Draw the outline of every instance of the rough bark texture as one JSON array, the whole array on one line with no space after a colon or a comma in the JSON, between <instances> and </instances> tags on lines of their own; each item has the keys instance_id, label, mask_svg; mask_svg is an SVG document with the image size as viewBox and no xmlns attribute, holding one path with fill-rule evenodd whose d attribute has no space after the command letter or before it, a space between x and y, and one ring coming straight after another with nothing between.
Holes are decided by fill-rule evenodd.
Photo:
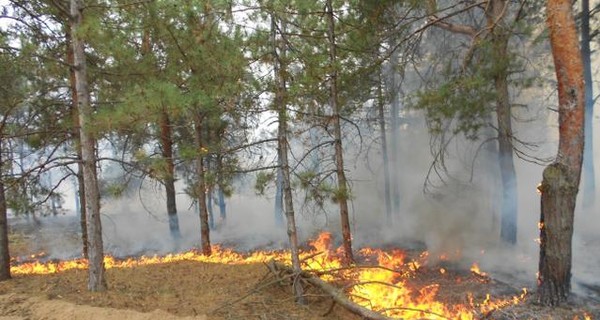
<instances>
[{"instance_id":1,"label":"rough bark texture","mask_svg":"<svg viewBox=\"0 0 600 320\"><path fill-rule=\"evenodd\" d=\"M501 239L506 243L511 244L515 244L517 240L517 216L518 210L517 205L518 199L516 173L514 163L513 154L511 112L508 83L508 45L510 34L502 22L507 9L508 4L506 0L492 0L489 5L487 15L487 26L491 31L491 35L494 59L498 65L496 74L494 76L494 83L496 90L496 112L498 132L498 159L502 184L501 225Z\"/></svg>"},{"instance_id":2,"label":"rough bark texture","mask_svg":"<svg viewBox=\"0 0 600 320\"><path fill-rule=\"evenodd\" d=\"M163 159L166 163L163 182L165 187L167 211L170 233L172 238L177 241L181 237L177 212L176 201L175 178L175 169L173 155L173 148L172 131L169 116L166 111L163 111L160 118L160 139Z\"/></svg>"},{"instance_id":3,"label":"rough bark texture","mask_svg":"<svg viewBox=\"0 0 600 320\"><path fill-rule=\"evenodd\" d=\"M279 165L278 172L281 176L281 186L287 224L287 232L290 248L293 272L298 275L302 272L299 255L299 249L293 202L293 196L291 186L290 169L288 157L288 138L287 125L288 117L285 97L286 93L285 64L286 51L284 46L280 46L277 37L276 18L272 18L273 27L272 34L274 62L274 74L276 81L275 106L278 112L278 163ZM294 280L293 287L294 295L297 303L303 304L306 303L304 296L304 290L301 282ZM285 30L285 26L281 26L281 30Z\"/></svg>"},{"instance_id":4,"label":"rough bark texture","mask_svg":"<svg viewBox=\"0 0 600 320\"><path fill-rule=\"evenodd\" d=\"M82 149L82 159L85 190L87 231L88 235L88 259L89 265L88 270L89 274L88 287L89 291L103 291L107 288L105 276L103 245L100 212L99 190L96 173L96 157L94 148L95 142L89 131L88 125L93 111L91 106L86 69L86 62L84 50L84 43L77 35L77 31L82 23L82 5L76 0L70 0L70 11L73 22L71 31L74 54L74 65L80 128L80 138Z\"/></svg>"},{"instance_id":5,"label":"rough bark texture","mask_svg":"<svg viewBox=\"0 0 600 320\"><path fill-rule=\"evenodd\" d=\"M581 173L584 147L584 100L583 67L576 29L570 0L548 0L547 5L547 21L558 84L559 120L559 147L556 161L545 169L541 188L540 253L538 279L538 299L541 304L554 306L566 301L570 293L571 264L574 211Z\"/></svg>"},{"instance_id":6,"label":"rough bark texture","mask_svg":"<svg viewBox=\"0 0 600 320\"><path fill-rule=\"evenodd\" d=\"M212 253L210 241L208 214L206 198L206 186L204 174L204 152L202 120L199 115L195 120L194 126L195 136L195 142L198 149L198 154L196 157L197 193L197 197L199 208L199 212L201 232L201 249L203 254L208 256Z\"/></svg>"},{"instance_id":7,"label":"rough bark texture","mask_svg":"<svg viewBox=\"0 0 600 320\"><path fill-rule=\"evenodd\" d=\"M595 181L595 175L593 139L593 128L594 106L593 86L591 66L590 31L589 21L590 15L589 0L582 0L581 29L581 44L582 58L584 70L585 88L585 146L583 164L583 177L584 182L583 191L583 209L590 209L594 207L596 190Z\"/></svg>"},{"instance_id":8,"label":"rough bark texture","mask_svg":"<svg viewBox=\"0 0 600 320\"><path fill-rule=\"evenodd\" d=\"M5 196L4 175L0 170L0 281L7 280L11 278L10 267L10 258L9 247L8 232L7 205ZM1 141L0 142L0 168L3 168L4 166Z\"/></svg>"},{"instance_id":9,"label":"rough bark texture","mask_svg":"<svg viewBox=\"0 0 600 320\"><path fill-rule=\"evenodd\" d=\"M338 102L337 73L337 61L335 31L335 19L332 4L332 0L327 0L326 4L328 24L329 56L329 61L331 68L331 72L329 76L330 86L330 105L333 111L332 122L334 129L334 134L335 144L334 142L336 171L338 186L338 194L337 199L340 209L344 256L346 264L354 262L352 247L352 239L348 203L349 190L344 167L342 138L341 125L341 108Z\"/></svg>"},{"instance_id":10,"label":"rough bark texture","mask_svg":"<svg viewBox=\"0 0 600 320\"><path fill-rule=\"evenodd\" d=\"M77 178L78 194L77 201L79 201L79 211L82 247L83 258L88 259L88 240L86 222L86 214L85 187L83 177L82 150L79 135L80 126L77 93L75 74L75 68L74 53L72 43L72 38L70 29L68 27L66 32L67 52L67 62L71 66L69 76L71 91L71 97L72 101L71 108L71 112L73 123L72 134L77 160L78 160L76 178Z\"/></svg>"}]
</instances>

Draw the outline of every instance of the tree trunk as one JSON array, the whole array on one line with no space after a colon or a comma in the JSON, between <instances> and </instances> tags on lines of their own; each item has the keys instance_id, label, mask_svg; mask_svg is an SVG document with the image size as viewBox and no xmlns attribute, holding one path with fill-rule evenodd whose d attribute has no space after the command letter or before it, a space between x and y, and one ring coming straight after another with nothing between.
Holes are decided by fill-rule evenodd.
<instances>
[{"instance_id":1,"label":"tree trunk","mask_svg":"<svg viewBox=\"0 0 600 320\"><path fill-rule=\"evenodd\" d=\"M384 174L384 194L386 218L388 223L392 223L392 210L391 197L390 176L386 129L385 112L384 108L385 102L383 91L383 87L382 70L380 70L378 74L377 101L379 117L380 131L380 135L382 147L383 166Z\"/></svg>"},{"instance_id":2,"label":"tree trunk","mask_svg":"<svg viewBox=\"0 0 600 320\"><path fill-rule=\"evenodd\" d=\"M400 167L398 150L399 120L400 105L399 94L400 84L398 80L397 67L399 57L396 49L391 56L391 76L390 87L392 91L391 98L390 123L390 161L396 168ZM400 212L400 194L398 170L392 170L391 177L391 190L392 210L397 216Z\"/></svg>"},{"instance_id":3,"label":"tree trunk","mask_svg":"<svg viewBox=\"0 0 600 320\"><path fill-rule=\"evenodd\" d=\"M82 23L82 8L78 0L71 0L70 5L71 18L73 22L71 31L74 56L74 65L80 128L80 138L82 150L83 175L85 188L86 214L88 241L88 270L89 274L88 287L89 291L104 291L107 287L105 278L103 245L100 212L99 190L96 173L96 157L94 148L95 142L89 131L88 127L93 111L91 105L87 77L86 63L84 49L84 43L77 34L78 30Z\"/></svg>"},{"instance_id":4,"label":"tree trunk","mask_svg":"<svg viewBox=\"0 0 600 320\"><path fill-rule=\"evenodd\" d=\"M277 84L276 88L275 103L278 113L278 160L280 167L278 170L281 174L282 191L285 208L285 214L287 222L287 231L290 248L293 271L298 277L302 271L300 262L297 232L290 179L290 169L288 157L287 121L286 94L285 63L286 52L285 45L278 46L276 22L275 17L272 17L272 34L274 62L274 74ZM297 304L305 304L304 291L301 281L293 281L293 288L294 293ZM285 26L281 26L281 30L285 30ZM278 55L278 47L280 51Z\"/></svg>"},{"instance_id":5,"label":"tree trunk","mask_svg":"<svg viewBox=\"0 0 600 320\"><path fill-rule=\"evenodd\" d=\"M203 141L204 141L203 137L202 116L197 116L194 121L195 141L198 153L196 157L196 176L197 181L196 194L198 202L201 232L201 249L203 254L208 256L212 253L210 241L208 214L206 198L206 186L204 174L204 155L205 151Z\"/></svg>"},{"instance_id":6,"label":"tree trunk","mask_svg":"<svg viewBox=\"0 0 600 320\"><path fill-rule=\"evenodd\" d=\"M215 224L213 208L213 199L214 187L212 186L208 186L207 189L207 210L208 214L209 226L210 230L215 230Z\"/></svg>"},{"instance_id":7,"label":"tree trunk","mask_svg":"<svg viewBox=\"0 0 600 320\"><path fill-rule=\"evenodd\" d=\"M544 170L541 188L540 252L538 279L538 299L541 304L554 306L566 301L570 293L573 224L576 199L580 180L584 148L584 96L583 67L576 28L570 0L548 0L547 5L547 20L558 86L559 138L558 154L556 160Z\"/></svg>"},{"instance_id":8,"label":"tree trunk","mask_svg":"<svg viewBox=\"0 0 600 320\"><path fill-rule=\"evenodd\" d=\"M2 141L0 141L0 281L11 279L10 266L10 260L9 245L8 234L9 230L8 226L7 207L6 199L5 194L4 177L4 173L1 168L5 167L2 150L3 151Z\"/></svg>"},{"instance_id":9,"label":"tree trunk","mask_svg":"<svg viewBox=\"0 0 600 320\"><path fill-rule=\"evenodd\" d=\"M506 0L491 0L486 16L488 29L492 30L491 37L493 49L492 58L497 65L496 69L498 70L494 76L494 83L497 95L496 102L496 112L498 131L498 156L502 186L501 223L501 239L506 243L511 244L515 244L517 240L517 214L518 210L517 205L518 200L516 175L513 156L511 113L511 106L509 98L508 77L509 60L508 59L508 43L510 36L509 32L502 23L508 4Z\"/></svg>"},{"instance_id":10,"label":"tree trunk","mask_svg":"<svg viewBox=\"0 0 600 320\"><path fill-rule=\"evenodd\" d=\"M283 226L284 205L283 194L283 165L281 157L281 152L278 151L277 166L278 164L276 179L275 183L276 185L276 189L274 207L274 217L276 226ZM278 58L277 49L277 41L276 37L277 33L277 28L275 16L271 16L271 25L272 39L274 47L274 54L275 58ZM274 69L275 77L277 81L283 81L279 78L278 69L278 64L282 62L276 60ZM275 107L280 108L280 105ZM277 90L281 90L278 87ZM281 94L278 91L277 94Z\"/></svg>"},{"instance_id":11,"label":"tree trunk","mask_svg":"<svg viewBox=\"0 0 600 320\"><path fill-rule=\"evenodd\" d=\"M163 181L162 181L165 187L167 212L170 232L172 239L177 242L181 237L176 204L175 173L175 169L173 155L173 145L171 124L169 116L166 111L163 111L160 118L160 139L163 159L166 161L166 171Z\"/></svg>"},{"instance_id":12,"label":"tree trunk","mask_svg":"<svg viewBox=\"0 0 600 320\"><path fill-rule=\"evenodd\" d=\"M335 31L335 19L332 4L332 0L327 0L326 5L328 24L329 56L329 63L331 68L330 81L330 105L333 111L333 115L332 120L334 128L334 134L335 144L334 142L335 153L336 173L338 182L337 199L340 209L341 222L343 241L344 257L347 263L354 263L352 248L352 240L348 205L349 191L344 169L342 138L341 127L341 108L338 102L337 75L337 61Z\"/></svg>"},{"instance_id":13,"label":"tree trunk","mask_svg":"<svg viewBox=\"0 0 600 320\"><path fill-rule=\"evenodd\" d=\"M582 0L581 33L581 45L585 84L585 146L583 164L584 187L583 190L583 209L589 209L593 208L595 200L595 176L593 142L593 115L594 107L593 86L591 66L590 31L589 21L590 15L589 0Z\"/></svg>"},{"instance_id":14,"label":"tree trunk","mask_svg":"<svg viewBox=\"0 0 600 320\"><path fill-rule=\"evenodd\" d=\"M217 154L217 166L218 188L218 193L219 211L221 222L225 223L227 216L226 209L226 205L224 191L225 185L224 187L225 182L223 180L223 174L222 172L223 168L222 161L223 163L223 158L221 154Z\"/></svg>"},{"instance_id":15,"label":"tree trunk","mask_svg":"<svg viewBox=\"0 0 600 320\"><path fill-rule=\"evenodd\" d=\"M74 52L72 44L71 28L67 28L66 34L65 34L67 46L67 63L71 66L69 76L71 91L71 97L72 101L71 106L71 114L73 123L72 134L77 160L77 174L76 174L78 190L78 195L77 199L78 203L80 222L83 258L88 259L88 240L86 222L86 214L85 187L83 179L82 149L79 134L80 127L79 116L76 81L75 78L75 67Z\"/></svg>"},{"instance_id":16,"label":"tree trunk","mask_svg":"<svg viewBox=\"0 0 600 320\"><path fill-rule=\"evenodd\" d=\"M279 168L277 169L276 182L275 180L276 186L275 200L274 209L274 214L275 222L276 226L283 226L283 217L284 213L283 208L283 183L282 162L278 155L278 164Z\"/></svg>"}]
</instances>

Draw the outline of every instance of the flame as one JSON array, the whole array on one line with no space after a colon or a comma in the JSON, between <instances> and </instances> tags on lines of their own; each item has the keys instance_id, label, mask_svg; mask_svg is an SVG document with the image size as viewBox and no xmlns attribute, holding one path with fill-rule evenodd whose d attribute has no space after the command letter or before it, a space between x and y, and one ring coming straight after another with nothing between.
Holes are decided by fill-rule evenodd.
<instances>
[{"instance_id":1,"label":"flame","mask_svg":"<svg viewBox=\"0 0 600 320\"><path fill-rule=\"evenodd\" d=\"M588 313L584 312L582 316L582 319L585 320L592 320L592 318ZM575 315L573 319L574 320L579 320L580 318L580 316L579 315Z\"/></svg>"},{"instance_id":2,"label":"flame","mask_svg":"<svg viewBox=\"0 0 600 320\"><path fill-rule=\"evenodd\" d=\"M300 258L303 264L303 269L317 274L325 281L342 281L346 286L349 299L362 306L382 313L388 316L406 319L457 319L466 320L475 319L476 315L486 314L496 309L523 302L527 294L525 288L521 295L503 299L495 299L488 295L481 301L476 301L472 294L467 294L468 299L466 303L454 305L439 301L436 296L441 286L436 283L417 289L410 285L409 281L417 276L429 256L428 252L424 252L414 259L409 259L404 251L367 248L361 249L358 253L361 260L367 262L370 266L344 266L341 252L333 248L331 233L321 233L315 240L309 243L311 249L301 251ZM275 259L284 263L290 263L289 253L282 251L259 251L243 254L217 246L213 246L212 256L205 256L194 250L182 253L159 256L143 256L139 258L119 259L108 256L104 259L105 269L131 267L183 261L190 261L235 264L261 263ZM14 275L33 274L50 274L75 269L87 269L87 261L82 258L68 261L52 261L44 263L38 261L13 265L10 270ZM481 272L477 264L473 264L471 271L475 274L485 278L487 273ZM440 267L439 272L444 275L448 275L446 269Z\"/></svg>"},{"instance_id":3,"label":"flame","mask_svg":"<svg viewBox=\"0 0 600 320\"><path fill-rule=\"evenodd\" d=\"M488 277L488 274L484 272L482 272L478 264L479 263L473 263L470 269L470 271L476 275L483 277Z\"/></svg>"}]
</instances>

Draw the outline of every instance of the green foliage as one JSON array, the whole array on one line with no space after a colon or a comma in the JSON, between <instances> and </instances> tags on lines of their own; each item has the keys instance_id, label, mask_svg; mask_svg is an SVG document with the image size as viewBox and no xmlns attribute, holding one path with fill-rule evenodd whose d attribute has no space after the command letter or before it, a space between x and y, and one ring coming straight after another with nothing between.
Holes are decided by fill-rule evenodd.
<instances>
[{"instance_id":1,"label":"green foliage","mask_svg":"<svg viewBox=\"0 0 600 320\"><path fill-rule=\"evenodd\" d=\"M121 198L127 190L127 185L122 183L116 182L112 182L114 183L109 183L104 186L102 194L109 197L116 198Z\"/></svg>"},{"instance_id":2,"label":"green foliage","mask_svg":"<svg viewBox=\"0 0 600 320\"><path fill-rule=\"evenodd\" d=\"M428 123L431 134L442 134L448 130L449 122L455 121L454 126L450 129L453 134L463 133L467 138L475 140L478 136L479 130L486 125L490 113L493 109L490 103L494 100L495 96L494 90L489 80L480 75L460 75L451 80L434 89L419 91L416 95L416 100L411 107L424 110Z\"/></svg>"},{"instance_id":3,"label":"green foliage","mask_svg":"<svg viewBox=\"0 0 600 320\"><path fill-rule=\"evenodd\" d=\"M455 135L462 134L468 139L477 141L481 129L487 126L491 118L491 114L495 109L495 103L497 96L495 82L499 79L524 88L534 84L534 78L530 77L516 78L511 78L511 72L523 69L519 61L514 54L502 55L496 49L495 44L490 40L480 42L474 49L473 56L464 66L457 67L455 62L447 62L446 68L440 73L442 81L438 85L419 91L413 96L410 107L424 111L430 132L436 136L448 132Z\"/></svg>"},{"instance_id":4,"label":"green foliage","mask_svg":"<svg viewBox=\"0 0 600 320\"><path fill-rule=\"evenodd\" d=\"M264 195L266 189L268 185L274 181L275 176L275 172L259 172L256 176L255 186L254 186L256 194L259 195Z\"/></svg>"}]
</instances>

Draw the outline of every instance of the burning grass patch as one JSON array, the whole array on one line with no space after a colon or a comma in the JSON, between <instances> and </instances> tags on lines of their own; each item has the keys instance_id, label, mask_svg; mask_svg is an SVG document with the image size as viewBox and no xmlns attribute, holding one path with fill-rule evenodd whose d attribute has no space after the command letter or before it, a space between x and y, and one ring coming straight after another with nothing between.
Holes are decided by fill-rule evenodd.
<instances>
[{"instance_id":1,"label":"burning grass patch","mask_svg":"<svg viewBox=\"0 0 600 320\"><path fill-rule=\"evenodd\" d=\"M150 312L157 309L179 316L198 316L207 315L209 319L360 319L331 299L331 293L307 281L308 306L296 305L288 281L273 281L267 261L278 260L283 265L289 263L288 253L275 251L239 253L221 248L215 248L213 257L205 257L193 251L161 257L145 257L122 259L106 258L109 291L102 293L89 293L86 288L87 275L85 260L18 263L14 267L15 279L0 284L0 295L16 294L38 297L52 301L67 301L75 304ZM383 315L408 319L585 319L584 313L591 319L598 315L598 306L592 306L548 309L536 306L529 295L524 295L521 290L496 281L477 268L463 270L445 262L430 264L425 253L418 251L403 251L395 249L363 249L358 252L359 264L349 267L343 266L336 251L331 245L331 236L323 233L302 255L307 277L318 277L333 285L355 304L375 310ZM0 314L5 314L11 307L0 301ZM38 256L28 257L39 260Z\"/></svg>"}]
</instances>

